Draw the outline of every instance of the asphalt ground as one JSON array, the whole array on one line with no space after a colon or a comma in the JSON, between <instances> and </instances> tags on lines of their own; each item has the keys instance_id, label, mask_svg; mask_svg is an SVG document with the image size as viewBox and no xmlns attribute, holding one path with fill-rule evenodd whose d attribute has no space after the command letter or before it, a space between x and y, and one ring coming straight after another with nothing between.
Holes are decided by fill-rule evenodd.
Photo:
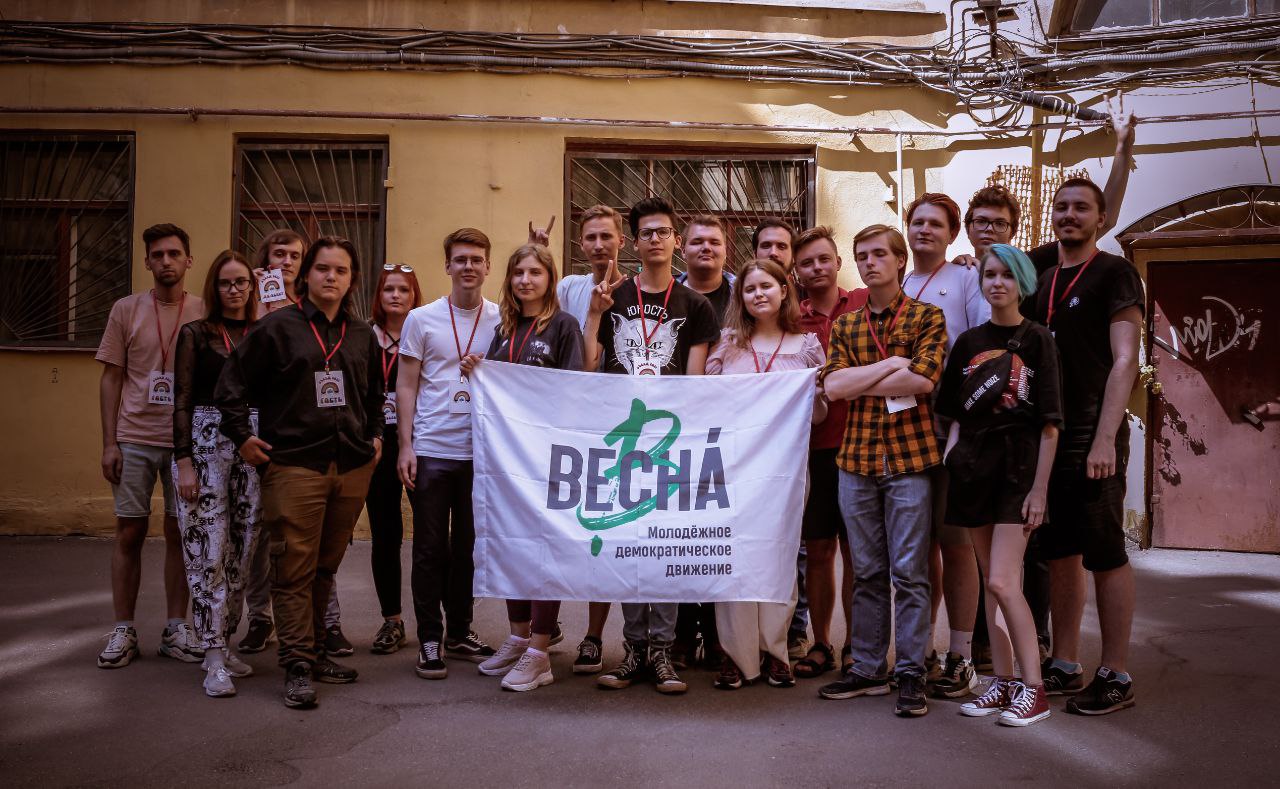
<instances>
[{"instance_id":1,"label":"asphalt ground","mask_svg":"<svg viewBox=\"0 0 1280 789\"><path fill-rule=\"evenodd\" d=\"M345 630L358 652L344 661L360 670L358 683L321 686L317 710L291 711L280 702L283 678L272 651L248 657L258 674L238 681L235 699L205 698L198 664L183 664L154 654L164 620L160 585L161 543L148 541L138 622L143 657L122 670L100 670L94 662L111 624L108 541L88 538L0 538L0 786L142 786L186 784L241 786L733 786L969 786L1034 782L1042 785L1187 786L1275 786L1280 765L1280 675L1274 668L1280 645L1280 557L1158 550L1134 555L1139 599L1131 664L1138 702L1135 708L1098 719L1067 715L1056 698L1050 719L1024 730L958 715L959 701L933 701L925 718L905 720L892 715L894 696L828 701L817 697L818 679L788 690L756 685L732 692L714 690L711 670L685 671L689 694L666 698L647 686L607 692L569 669L586 625L586 603L567 603L561 613L567 639L552 652L556 683L529 693L502 692L497 679L481 676L470 663L451 661L447 681L422 681L413 673L414 649L378 657L367 650L380 619L369 570L368 542L352 546L339 576ZM496 647L507 632L502 601L482 600L477 603L476 629ZM1091 604L1084 623L1085 670L1092 671L1099 643ZM606 630L606 664L621 658L620 612L615 609Z\"/></svg>"}]
</instances>

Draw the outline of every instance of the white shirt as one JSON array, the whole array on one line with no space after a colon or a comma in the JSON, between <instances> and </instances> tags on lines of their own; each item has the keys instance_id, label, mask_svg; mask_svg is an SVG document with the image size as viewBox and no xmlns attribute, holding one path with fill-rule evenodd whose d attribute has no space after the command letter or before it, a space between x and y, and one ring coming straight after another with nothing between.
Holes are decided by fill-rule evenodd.
<instances>
[{"instance_id":1,"label":"white shirt","mask_svg":"<svg viewBox=\"0 0 1280 789\"><path fill-rule=\"evenodd\" d=\"M929 275L913 271L905 277L902 288L908 297L939 307L944 312L947 332L947 348L948 354L956 340L963 332L987 322L991 316L990 306L981 293L977 267L971 268L944 261L931 280Z\"/></svg>"},{"instance_id":2,"label":"white shirt","mask_svg":"<svg viewBox=\"0 0 1280 789\"><path fill-rule=\"evenodd\" d=\"M460 344L463 355L470 353L485 354L500 323L499 306L485 299L480 308L468 310L454 306L452 322L447 298L443 297L410 312L402 330L400 348L402 355L422 362L413 426L413 448L415 455L455 460L468 460L472 458L471 414L450 412L450 390L461 378L458 349ZM469 350L467 344L474 326L476 331ZM457 340L453 331L456 323Z\"/></svg>"},{"instance_id":3,"label":"white shirt","mask_svg":"<svg viewBox=\"0 0 1280 789\"><path fill-rule=\"evenodd\" d=\"M592 292L597 284L590 273L564 276L557 285L557 294L561 309L572 315L579 321L580 327L585 328L589 310Z\"/></svg>"}]
</instances>

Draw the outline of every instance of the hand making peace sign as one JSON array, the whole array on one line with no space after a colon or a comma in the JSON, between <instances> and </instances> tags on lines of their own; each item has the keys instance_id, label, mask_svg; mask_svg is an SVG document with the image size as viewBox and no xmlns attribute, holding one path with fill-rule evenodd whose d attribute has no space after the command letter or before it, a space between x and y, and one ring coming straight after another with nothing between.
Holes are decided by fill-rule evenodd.
<instances>
[{"instance_id":1,"label":"hand making peace sign","mask_svg":"<svg viewBox=\"0 0 1280 789\"><path fill-rule=\"evenodd\" d=\"M599 315L606 311L613 306L614 300L612 294L617 288L626 281L627 277L619 273L616 259L611 259L604 278L593 290L589 310L591 314Z\"/></svg>"}]
</instances>

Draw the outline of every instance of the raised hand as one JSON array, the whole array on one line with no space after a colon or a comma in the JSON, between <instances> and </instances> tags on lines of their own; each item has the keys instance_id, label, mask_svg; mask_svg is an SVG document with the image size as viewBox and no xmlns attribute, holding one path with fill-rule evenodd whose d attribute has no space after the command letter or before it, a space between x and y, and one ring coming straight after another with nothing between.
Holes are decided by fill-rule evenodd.
<instances>
[{"instance_id":1,"label":"raised hand","mask_svg":"<svg viewBox=\"0 0 1280 789\"><path fill-rule=\"evenodd\" d=\"M1107 98L1107 109L1111 126L1117 137L1117 144L1132 144L1134 129L1137 123L1137 119L1132 111L1125 111L1123 95L1118 92L1113 96Z\"/></svg>"},{"instance_id":2,"label":"raised hand","mask_svg":"<svg viewBox=\"0 0 1280 789\"><path fill-rule=\"evenodd\" d=\"M589 311L597 315L602 314L613 306L614 300L612 294L617 288L626 281L626 277L619 273L616 260L610 260L609 267L603 279L593 290Z\"/></svg>"},{"instance_id":3,"label":"raised hand","mask_svg":"<svg viewBox=\"0 0 1280 789\"><path fill-rule=\"evenodd\" d=\"M528 242L544 246L549 246L549 242L550 234L554 225L556 218L554 214L550 219L545 228L534 229L531 219L528 224Z\"/></svg>"}]
</instances>

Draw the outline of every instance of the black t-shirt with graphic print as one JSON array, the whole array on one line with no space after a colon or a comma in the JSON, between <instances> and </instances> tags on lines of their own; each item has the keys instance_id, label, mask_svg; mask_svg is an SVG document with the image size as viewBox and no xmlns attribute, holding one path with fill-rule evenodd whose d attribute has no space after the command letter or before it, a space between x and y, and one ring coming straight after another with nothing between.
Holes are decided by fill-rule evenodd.
<instances>
[{"instance_id":1,"label":"black t-shirt with graphic print","mask_svg":"<svg viewBox=\"0 0 1280 789\"><path fill-rule=\"evenodd\" d=\"M962 333L951 350L940 384L936 410L939 414L960 421L962 434L1009 427L1027 427L1037 430L1045 424L1062 425L1062 399L1058 352L1048 330L1033 322L1024 334L1008 384L997 408L986 414L965 414L960 390L968 376L983 362L1007 352L1007 346L1019 327L998 325L989 321Z\"/></svg>"},{"instance_id":2,"label":"black t-shirt with graphic print","mask_svg":"<svg viewBox=\"0 0 1280 789\"><path fill-rule=\"evenodd\" d=\"M584 346L580 325L575 317L561 309L551 319L543 331L538 332L533 328L534 318L528 317L520 318L513 333L513 338L502 336L500 328L495 331L493 340L485 357L490 360L509 361L520 364L558 369L579 371L583 369Z\"/></svg>"},{"instance_id":3,"label":"black t-shirt with graphic print","mask_svg":"<svg viewBox=\"0 0 1280 789\"><path fill-rule=\"evenodd\" d=\"M1064 416L1064 432L1059 442L1059 452L1087 453L1096 429L1107 380L1114 361L1110 339L1112 316L1133 305L1143 312L1145 301L1142 282L1135 268L1126 258L1100 251L1084 271L1080 266L1062 269L1056 265L1044 271L1038 281L1032 317L1049 328L1059 351L1062 369ZM1051 290L1055 301L1051 323L1049 317Z\"/></svg>"},{"instance_id":4,"label":"black t-shirt with graphic print","mask_svg":"<svg viewBox=\"0 0 1280 789\"><path fill-rule=\"evenodd\" d=\"M644 314L642 321L639 303L637 280L634 276L614 290L612 307L601 316L597 338L603 349L603 370L610 373L640 375L649 374L674 375L685 374L690 347L718 341L720 328L712 306L706 297L673 281L669 299L665 292L643 294ZM647 347L644 337L645 332L648 336Z\"/></svg>"}]
</instances>

